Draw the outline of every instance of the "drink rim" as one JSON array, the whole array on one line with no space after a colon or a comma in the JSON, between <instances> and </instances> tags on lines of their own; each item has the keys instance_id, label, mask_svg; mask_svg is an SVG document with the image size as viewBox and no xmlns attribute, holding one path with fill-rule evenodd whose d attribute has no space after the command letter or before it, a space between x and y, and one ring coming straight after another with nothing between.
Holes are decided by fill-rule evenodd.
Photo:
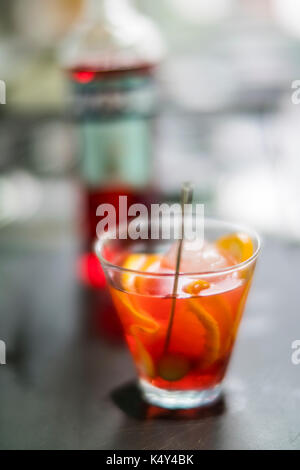
<instances>
[{"instance_id":1,"label":"drink rim","mask_svg":"<svg viewBox=\"0 0 300 470\"><path fill-rule=\"evenodd\" d=\"M237 233L242 232L246 233L258 243L255 251L251 257L244 261L227 268L211 271L189 272L179 272L178 277L212 277L229 274L241 270L254 262L257 258L261 250L262 242L261 238L255 230L243 225L215 218L208 217L204 219L214 225L214 223L233 227ZM113 231L108 231L103 234L100 239L96 241L94 248L96 255L100 261L105 267L126 273L153 278L157 277L166 278L173 278L176 272L161 273L144 271L126 268L107 261L102 255L102 249L105 241L113 239L109 236ZM122 230L122 227L127 227L126 223L117 226ZM149 223L149 219L143 219L146 221ZM191 213L189 217L194 216ZM158 216L156 219L160 219Z\"/></svg>"}]
</instances>

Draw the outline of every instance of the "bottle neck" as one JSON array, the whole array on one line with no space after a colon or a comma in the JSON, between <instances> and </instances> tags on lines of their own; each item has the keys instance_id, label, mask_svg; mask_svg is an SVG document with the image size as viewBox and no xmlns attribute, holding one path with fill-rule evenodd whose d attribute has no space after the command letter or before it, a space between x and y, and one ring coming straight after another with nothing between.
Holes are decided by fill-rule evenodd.
<instances>
[{"instance_id":1,"label":"bottle neck","mask_svg":"<svg viewBox=\"0 0 300 470\"><path fill-rule=\"evenodd\" d=\"M98 19L106 16L111 13L119 14L122 10L132 7L131 0L86 0L84 10L84 14L85 18L90 19Z\"/></svg>"}]
</instances>

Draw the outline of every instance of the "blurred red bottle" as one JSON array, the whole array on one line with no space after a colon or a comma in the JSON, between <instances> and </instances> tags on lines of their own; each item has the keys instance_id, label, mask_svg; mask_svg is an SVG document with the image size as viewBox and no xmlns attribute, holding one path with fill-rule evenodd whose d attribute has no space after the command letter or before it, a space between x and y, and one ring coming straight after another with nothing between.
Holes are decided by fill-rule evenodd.
<instances>
[{"instance_id":1,"label":"blurred red bottle","mask_svg":"<svg viewBox=\"0 0 300 470\"><path fill-rule=\"evenodd\" d=\"M83 222L86 245L90 249L96 237L96 227L99 220L96 216L97 207L103 203L111 203L118 213L118 197L125 194L128 198L128 205L139 202L146 203L151 202L152 196L151 186L152 168L153 119L155 115L156 101L155 73L164 53L164 46L160 35L155 26L149 19L137 12L129 0L86 0L81 18L67 38L62 49L62 62L68 73L73 91L73 108L78 119L81 144L80 175L84 207Z\"/></svg>"}]
</instances>

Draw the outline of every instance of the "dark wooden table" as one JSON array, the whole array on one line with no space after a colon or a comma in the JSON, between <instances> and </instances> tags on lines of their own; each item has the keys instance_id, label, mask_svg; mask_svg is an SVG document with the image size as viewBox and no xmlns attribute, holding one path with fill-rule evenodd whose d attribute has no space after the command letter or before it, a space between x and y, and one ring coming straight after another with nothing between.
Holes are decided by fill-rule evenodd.
<instances>
[{"instance_id":1,"label":"dark wooden table","mask_svg":"<svg viewBox=\"0 0 300 470\"><path fill-rule=\"evenodd\" d=\"M195 411L170 412L147 406L142 402L134 383L134 370L124 344L118 338L118 326L115 322L106 293L92 293L80 287L76 278L77 246L66 240L50 246L0 244L0 339L6 341L8 352L6 365L0 367L0 448L5 449L207 449L300 449L300 366L291 364L292 342L300 337L299 286L300 246L274 240L266 240L237 344L225 384L223 398L214 407Z\"/></svg>"}]
</instances>

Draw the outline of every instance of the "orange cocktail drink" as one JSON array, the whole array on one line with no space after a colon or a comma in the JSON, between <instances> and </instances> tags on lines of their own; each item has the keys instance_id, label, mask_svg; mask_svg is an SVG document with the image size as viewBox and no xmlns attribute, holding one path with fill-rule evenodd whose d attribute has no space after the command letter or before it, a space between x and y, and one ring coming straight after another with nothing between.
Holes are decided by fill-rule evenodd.
<instances>
[{"instance_id":1,"label":"orange cocktail drink","mask_svg":"<svg viewBox=\"0 0 300 470\"><path fill-rule=\"evenodd\" d=\"M172 289L175 275L174 256L177 241L165 243L141 240L123 243L117 240L100 242L99 253L109 281L111 294L122 323L128 345L138 371L140 385L147 402L170 408L188 408L213 402L219 395L221 384L232 352L251 283L259 248L259 242L257 236L238 227L212 220L206 222L206 238L204 243L184 242L173 318L170 324L170 314L174 298Z\"/></svg>"}]
</instances>

